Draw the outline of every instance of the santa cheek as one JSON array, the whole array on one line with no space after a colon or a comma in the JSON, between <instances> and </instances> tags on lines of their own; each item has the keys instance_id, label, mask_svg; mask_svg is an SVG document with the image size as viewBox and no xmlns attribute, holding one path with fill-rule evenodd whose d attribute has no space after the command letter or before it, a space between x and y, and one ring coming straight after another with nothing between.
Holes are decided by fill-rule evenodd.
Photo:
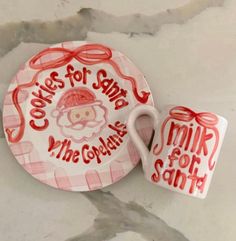
<instances>
[{"instance_id":1,"label":"santa cheek","mask_svg":"<svg viewBox=\"0 0 236 241\"><path fill-rule=\"evenodd\" d=\"M91 120L92 121L96 119L96 115L94 111L92 111L88 113L85 113L85 119L87 120Z\"/></svg>"},{"instance_id":2,"label":"santa cheek","mask_svg":"<svg viewBox=\"0 0 236 241\"><path fill-rule=\"evenodd\" d=\"M92 107L92 110L88 111L85 112L85 113L87 120L92 120L92 121L96 119L96 112Z\"/></svg>"},{"instance_id":3,"label":"santa cheek","mask_svg":"<svg viewBox=\"0 0 236 241\"><path fill-rule=\"evenodd\" d=\"M74 113L72 111L68 112L68 116L67 114L68 119L72 124L78 122L81 118L79 114L80 113Z\"/></svg>"},{"instance_id":4,"label":"santa cheek","mask_svg":"<svg viewBox=\"0 0 236 241\"><path fill-rule=\"evenodd\" d=\"M84 121L94 121L96 117L96 115L93 109L91 109L83 111L80 115L80 119Z\"/></svg>"}]
</instances>

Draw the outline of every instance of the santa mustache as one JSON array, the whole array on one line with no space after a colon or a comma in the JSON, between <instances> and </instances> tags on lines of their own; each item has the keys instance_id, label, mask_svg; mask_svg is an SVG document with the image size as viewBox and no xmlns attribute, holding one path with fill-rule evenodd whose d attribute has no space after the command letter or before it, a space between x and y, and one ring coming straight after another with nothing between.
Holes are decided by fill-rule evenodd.
<instances>
[{"instance_id":1,"label":"santa mustache","mask_svg":"<svg viewBox=\"0 0 236 241\"><path fill-rule=\"evenodd\" d=\"M88 127L92 128L98 125L102 122L102 120L98 121L92 120L94 121L90 120L92 121L86 121L82 120L84 121L79 121L75 123L69 125L65 125L66 128L70 128L76 130L80 130L84 128L84 127Z\"/></svg>"}]
</instances>

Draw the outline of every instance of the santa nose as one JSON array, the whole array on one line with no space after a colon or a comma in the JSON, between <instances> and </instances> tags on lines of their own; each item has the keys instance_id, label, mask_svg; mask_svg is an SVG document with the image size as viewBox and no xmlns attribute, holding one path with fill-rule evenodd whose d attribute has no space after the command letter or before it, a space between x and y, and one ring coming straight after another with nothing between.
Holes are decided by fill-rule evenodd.
<instances>
[{"instance_id":1,"label":"santa nose","mask_svg":"<svg viewBox=\"0 0 236 241\"><path fill-rule=\"evenodd\" d=\"M79 119L81 118L81 116L78 112L78 114L76 114L76 118Z\"/></svg>"}]
</instances>

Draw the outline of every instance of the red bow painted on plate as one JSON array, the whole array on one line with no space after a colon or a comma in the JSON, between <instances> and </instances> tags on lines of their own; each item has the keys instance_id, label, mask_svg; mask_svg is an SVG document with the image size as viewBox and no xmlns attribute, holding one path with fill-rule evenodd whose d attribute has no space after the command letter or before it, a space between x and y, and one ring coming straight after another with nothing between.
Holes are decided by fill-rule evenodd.
<instances>
[{"instance_id":1,"label":"red bow painted on plate","mask_svg":"<svg viewBox=\"0 0 236 241\"><path fill-rule=\"evenodd\" d=\"M160 132L161 138L161 143L160 148L158 148L158 144L154 146L153 152L155 155L159 155L162 151L164 146L164 134L165 128L168 122L173 119L176 120L185 122L189 122L195 119L196 122L201 126L210 129L214 132L216 139L213 149L208 162L209 169L212 170L214 167L215 163L216 162L212 163L212 158L213 158L218 146L219 140L219 134L218 130L215 126L217 125L218 121L218 117L212 113L206 112L196 113L192 110L186 107L180 106L179 106L172 108L169 112L170 116L166 118L161 127L161 134Z\"/></svg>"},{"instance_id":2,"label":"red bow painted on plate","mask_svg":"<svg viewBox=\"0 0 236 241\"><path fill-rule=\"evenodd\" d=\"M111 49L102 45L98 44L86 44L73 50L68 49L61 47L49 48L42 51L35 56L30 60L29 65L32 69L38 70L30 82L18 85L14 90L12 94L12 99L16 109L19 115L20 120L20 124L18 132L14 137L13 134L16 130L7 128L6 132L8 136L8 140L13 143L20 141L23 135L25 126L25 121L24 116L18 101L18 95L20 90L31 87L35 84L37 80L40 73L45 70L55 68L61 67L67 64L73 59L75 59L81 63L87 65L93 65L101 63L106 63L112 66L116 73L119 77L130 82L132 87L133 94L138 101L144 104L147 102L150 94L150 92L141 91L141 93L138 93L137 84L135 79L122 73L118 65L112 58L112 53ZM55 57L58 53L60 56Z\"/></svg>"}]
</instances>

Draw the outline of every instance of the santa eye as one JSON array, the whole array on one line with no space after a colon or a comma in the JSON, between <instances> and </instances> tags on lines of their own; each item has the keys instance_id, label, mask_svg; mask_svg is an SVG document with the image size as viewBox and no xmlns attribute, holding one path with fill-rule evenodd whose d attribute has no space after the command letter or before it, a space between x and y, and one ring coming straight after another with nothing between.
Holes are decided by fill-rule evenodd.
<instances>
[{"instance_id":1,"label":"santa eye","mask_svg":"<svg viewBox=\"0 0 236 241\"><path fill-rule=\"evenodd\" d=\"M78 112L76 115L76 118L80 118L80 114Z\"/></svg>"},{"instance_id":2,"label":"santa eye","mask_svg":"<svg viewBox=\"0 0 236 241\"><path fill-rule=\"evenodd\" d=\"M89 111L86 111L85 114L87 116L89 116L90 112L89 114Z\"/></svg>"}]
</instances>

